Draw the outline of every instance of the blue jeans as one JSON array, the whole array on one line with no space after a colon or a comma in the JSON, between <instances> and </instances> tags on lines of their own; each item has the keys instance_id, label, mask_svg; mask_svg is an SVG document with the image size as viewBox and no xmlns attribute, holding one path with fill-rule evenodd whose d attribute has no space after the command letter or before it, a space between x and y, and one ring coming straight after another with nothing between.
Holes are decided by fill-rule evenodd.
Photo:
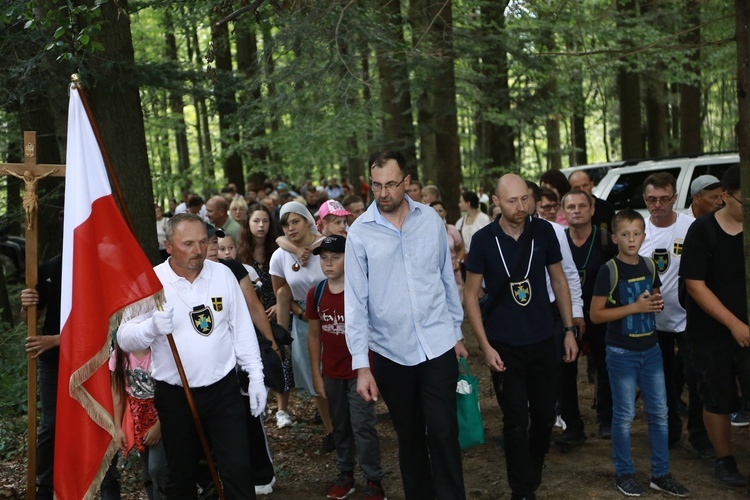
<instances>
[{"instance_id":1,"label":"blue jeans","mask_svg":"<svg viewBox=\"0 0 750 500\"><path fill-rule=\"evenodd\" d=\"M613 407L612 434L613 460L617 476L635 473L635 468L631 459L630 438L631 425L635 414L636 385L640 388L648 423L648 433L651 450L651 477L660 477L669 473L668 425L665 382L660 348L658 344L645 351L634 351L610 346L606 346L606 360L612 392Z\"/></svg>"}]
</instances>

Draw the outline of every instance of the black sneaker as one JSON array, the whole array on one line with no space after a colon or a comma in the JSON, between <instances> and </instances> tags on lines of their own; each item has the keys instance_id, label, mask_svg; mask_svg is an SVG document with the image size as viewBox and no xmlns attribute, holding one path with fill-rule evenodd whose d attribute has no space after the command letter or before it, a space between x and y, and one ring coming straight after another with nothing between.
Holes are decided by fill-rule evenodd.
<instances>
[{"instance_id":1,"label":"black sneaker","mask_svg":"<svg viewBox=\"0 0 750 500\"><path fill-rule=\"evenodd\" d=\"M332 432L323 437L321 447L321 453L329 453L335 451L335 445L334 438Z\"/></svg>"},{"instance_id":2,"label":"black sneaker","mask_svg":"<svg viewBox=\"0 0 750 500\"><path fill-rule=\"evenodd\" d=\"M587 437L584 431L574 431L566 429L562 434L556 441L556 445L567 446L580 446L586 441Z\"/></svg>"},{"instance_id":3,"label":"black sneaker","mask_svg":"<svg viewBox=\"0 0 750 500\"><path fill-rule=\"evenodd\" d=\"M669 474L656 478L652 477L650 481L650 488L659 491L664 492L677 497L689 497L689 491Z\"/></svg>"},{"instance_id":4,"label":"black sneaker","mask_svg":"<svg viewBox=\"0 0 750 500\"><path fill-rule=\"evenodd\" d=\"M692 443L692 449L699 455L701 459L715 458L715 451L711 443L707 440L695 441L697 442Z\"/></svg>"},{"instance_id":5,"label":"black sneaker","mask_svg":"<svg viewBox=\"0 0 750 500\"><path fill-rule=\"evenodd\" d=\"M638 482L635 477L635 474L625 474L616 478L615 487L622 494L629 497L639 497L644 495L646 491Z\"/></svg>"},{"instance_id":6,"label":"black sneaker","mask_svg":"<svg viewBox=\"0 0 750 500\"><path fill-rule=\"evenodd\" d=\"M716 459L714 467L714 477L726 485L738 487L747 486L747 479L738 471L736 461L732 455L725 457Z\"/></svg>"}]
</instances>

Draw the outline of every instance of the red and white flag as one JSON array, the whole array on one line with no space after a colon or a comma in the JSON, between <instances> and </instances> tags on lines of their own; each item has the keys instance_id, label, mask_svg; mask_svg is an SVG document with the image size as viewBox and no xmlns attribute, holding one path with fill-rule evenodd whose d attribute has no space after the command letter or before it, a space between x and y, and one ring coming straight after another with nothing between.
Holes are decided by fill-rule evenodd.
<instances>
[{"instance_id":1,"label":"red and white flag","mask_svg":"<svg viewBox=\"0 0 750 500\"><path fill-rule=\"evenodd\" d=\"M110 346L110 318L128 305L157 293L162 287L145 255L123 219L114 200L102 155L78 90L71 84L68 124L64 219L60 354L54 465L54 487L56 498L63 500L93 498L115 452L112 393L107 362Z\"/></svg>"}]
</instances>

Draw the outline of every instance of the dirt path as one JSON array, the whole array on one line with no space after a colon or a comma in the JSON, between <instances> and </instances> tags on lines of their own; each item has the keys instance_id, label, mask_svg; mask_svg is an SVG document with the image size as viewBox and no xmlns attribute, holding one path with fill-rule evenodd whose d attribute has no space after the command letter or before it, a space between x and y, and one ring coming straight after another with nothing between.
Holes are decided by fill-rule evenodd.
<instances>
[{"instance_id":1,"label":"dirt path","mask_svg":"<svg viewBox=\"0 0 750 500\"><path fill-rule=\"evenodd\" d=\"M291 411L297 423L294 427L281 430L276 429L273 417L268 419L268 433L277 471L278 484L269 498L284 500L308 500L324 498L327 486L336 476L334 454L321 455L318 450L323 432L322 424L314 424L313 404L292 397ZM542 484L537 493L539 499L619 499L625 498L613 489L614 474L611 459L611 443L596 437L597 428L593 408L593 386L587 382L585 374L585 359L581 359L579 380L580 406L589 438L581 448L565 454L553 446L547 458ZM471 334L467 332L471 368L480 381L481 402L487 443L464 452L463 459L467 499L508 499L511 493L507 484L503 451L496 446L502 431L501 415L492 391L488 373ZM721 486L712 478L712 461L700 459L690 451L685 433L682 441L671 450L671 471L689 489L693 499L730 499L749 498L745 490ZM398 466L396 438L385 406L381 401L377 409L382 450L382 461L386 476L383 484L390 500L404 499ZM640 406L633 427L633 455L641 482L647 484L649 477L648 445L645 416ZM0 464L0 498L22 498L25 481L25 467L23 463ZM741 472L750 473L750 447L747 428L733 428L732 438ZM138 484L136 466L123 472L124 499L145 498ZM553 440L562 430L556 427L553 431ZM275 400L269 404L272 415L275 410ZM648 493L652 498L661 496L656 493Z\"/></svg>"}]
</instances>

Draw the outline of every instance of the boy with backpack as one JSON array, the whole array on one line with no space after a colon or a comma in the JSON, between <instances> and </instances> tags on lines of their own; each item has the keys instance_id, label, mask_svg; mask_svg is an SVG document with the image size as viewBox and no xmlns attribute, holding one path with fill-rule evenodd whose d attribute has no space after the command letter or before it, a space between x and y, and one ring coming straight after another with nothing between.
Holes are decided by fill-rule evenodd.
<instances>
[{"instance_id":1,"label":"boy with backpack","mask_svg":"<svg viewBox=\"0 0 750 500\"><path fill-rule=\"evenodd\" d=\"M348 497L355 491L354 468L356 463L355 448L358 452L359 462L367 482L363 498L369 500L384 500L385 496L381 483L383 474L380 462L380 446L376 428L375 402L364 400L357 392L357 374L352 369L352 358L346 343L344 309L344 257L346 237L334 235L324 238L313 253L320 256L320 265L326 278L310 289L306 302L315 306L307 308L306 313L309 324L308 345L315 391L323 397L327 398L333 423L333 432L339 475L328 491L326 498L340 500Z\"/></svg>"},{"instance_id":2,"label":"boy with backpack","mask_svg":"<svg viewBox=\"0 0 750 500\"><path fill-rule=\"evenodd\" d=\"M611 386L613 406L612 431L613 460L617 476L615 488L625 496L639 497L647 493L636 478L630 450L630 430L635 413L636 385L640 390L648 420L648 432L651 451L651 488L680 497L687 497L690 492L669 474L669 461L666 392L661 352L655 330L655 313L660 312L664 304L659 289L661 285L654 262L649 258L640 256L639 251L645 239L645 220L639 213L629 208L617 213L612 222L612 240L618 247L618 255L601 267L595 283L590 312L592 323L607 323L606 341L606 360Z\"/></svg>"}]
</instances>

